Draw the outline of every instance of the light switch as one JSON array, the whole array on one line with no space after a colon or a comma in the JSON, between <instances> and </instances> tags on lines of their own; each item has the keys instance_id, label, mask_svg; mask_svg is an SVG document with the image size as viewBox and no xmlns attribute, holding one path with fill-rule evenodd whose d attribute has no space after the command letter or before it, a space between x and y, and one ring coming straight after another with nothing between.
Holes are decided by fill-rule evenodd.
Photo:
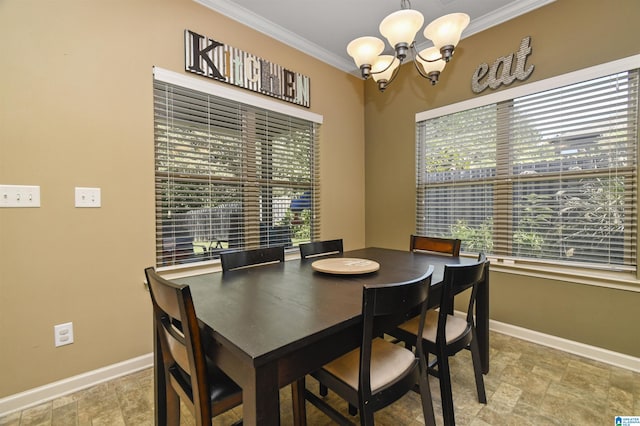
<instances>
[{"instance_id":1,"label":"light switch","mask_svg":"<svg viewBox=\"0 0 640 426\"><path fill-rule=\"evenodd\" d=\"M100 188L75 187L75 207L82 208L97 208L101 207L101 192Z\"/></svg>"},{"instance_id":2,"label":"light switch","mask_svg":"<svg viewBox=\"0 0 640 426\"><path fill-rule=\"evenodd\" d=\"M12 185L0 185L0 207L28 207L26 208L40 207L40 186Z\"/></svg>"}]
</instances>

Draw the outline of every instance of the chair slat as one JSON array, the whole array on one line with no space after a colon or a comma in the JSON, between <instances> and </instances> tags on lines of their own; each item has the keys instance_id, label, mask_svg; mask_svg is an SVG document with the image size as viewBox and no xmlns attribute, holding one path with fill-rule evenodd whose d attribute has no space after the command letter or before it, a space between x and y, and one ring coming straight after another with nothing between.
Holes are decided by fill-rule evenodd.
<instances>
[{"instance_id":1,"label":"chair slat","mask_svg":"<svg viewBox=\"0 0 640 426\"><path fill-rule=\"evenodd\" d=\"M317 241L306 243L301 243L299 247L301 258L304 259L311 257L315 257L321 255L325 255L339 253L343 252L343 239L334 239L332 240Z\"/></svg>"},{"instance_id":2,"label":"chair slat","mask_svg":"<svg viewBox=\"0 0 640 426\"><path fill-rule=\"evenodd\" d=\"M220 253L220 259L223 272L225 272L240 268L274 262L284 262L285 259L284 246L277 246L275 247L270 247L237 251L229 251Z\"/></svg>"},{"instance_id":3,"label":"chair slat","mask_svg":"<svg viewBox=\"0 0 640 426\"><path fill-rule=\"evenodd\" d=\"M452 256L459 256L461 245L461 240L426 236L411 235L410 240L410 251L422 250L437 253L448 254Z\"/></svg>"}]
</instances>

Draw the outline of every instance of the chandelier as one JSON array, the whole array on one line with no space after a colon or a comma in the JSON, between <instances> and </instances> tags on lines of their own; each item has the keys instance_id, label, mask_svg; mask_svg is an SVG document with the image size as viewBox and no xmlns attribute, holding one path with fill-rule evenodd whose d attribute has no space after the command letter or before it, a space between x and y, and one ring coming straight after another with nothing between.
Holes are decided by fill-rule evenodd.
<instances>
[{"instance_id":1,"label":"chandelier","mask_svg":"<svg viewBox=\"0 0 640 426\"><path fill-rule=\"evenodd\" d=\"M379 27L380 32L394 49L395 55L381 55L385 47L384 42L376 37L367 36L358 38L350 42L347 47L347 51L361 71L362 78L366 80L371 77L377 82L378 88L382 93L395 78L404 60L410 54L417 70L421 76L430 80L433 86L437 83L440 73L451 58L463 31L470 22L469 15L462 13L453 13L438 18L425 27L424 32L425 38L430 39L435 46L417 52L415 36L425 22L422 13L411 9L410 0L401 0L401 10L392 13L382 20Z\"/></svg>"}]
</instances>

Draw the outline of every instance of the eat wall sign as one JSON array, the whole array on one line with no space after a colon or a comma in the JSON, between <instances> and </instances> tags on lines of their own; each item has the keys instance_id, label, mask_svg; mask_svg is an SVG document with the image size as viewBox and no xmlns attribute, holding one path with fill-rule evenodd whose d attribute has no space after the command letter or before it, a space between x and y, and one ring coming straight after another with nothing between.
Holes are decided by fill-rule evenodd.
<instances>
[{"instance_id":1,"label":"eat wall sign","mask_svg":"<svg viewBox=\"0 0 640 426\"><path fill-rule=\"evenodd\" d=\"M509 55L497 58L491 66L485 63L480 64L475 71L471 83L473 92L480 93L488 88L492 89L496 89L502 85L508 86L516 80L524 81L531 75L535 67L534 65L526 66L527 57L532 53L531 42L531 37L529 36L522 39L520 46L518 51ZM514 66L514 57L515 59L515 69Z\"/></svg>"}]
</instances>

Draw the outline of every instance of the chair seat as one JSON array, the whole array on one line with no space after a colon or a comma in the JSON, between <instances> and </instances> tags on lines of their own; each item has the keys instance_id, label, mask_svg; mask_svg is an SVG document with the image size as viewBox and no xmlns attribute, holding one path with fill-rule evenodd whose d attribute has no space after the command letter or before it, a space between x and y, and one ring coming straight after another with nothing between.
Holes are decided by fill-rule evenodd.
<instances>
[{"instance_id":1,"label":"chair seat","mask_svg":"<svg viewBox=\"0 0 640 426\"><path fill-rule=\"evenodd\" d=\"M241 401L241 395L242 389L230 378L223 372L209 359L207 359L208 377L209 383L215 383L215 386L210 386L210 399L213 404L226 399L234 395L238 395L238 400ZM176 364L171 370L175 378L180 381L180 385L186 390L190 390L191 388L190 376Z\"/></svg>"},{"instance_id":2,"label":"chair seat","mask_svg":"<svg viewBox=\"0 0 640 426\"><path fill-rule=\"evenodd\" d=\"M445 334L446 343L449 343L455 340L464 334L469 326L466 319L453 316L454 315L447 315L447 318ZM439 312L436 310L428 310L426 318L423 333L423 339L433 343L436 342L438 319ZM417 334L419 323L419 318L415 317L399 326L399 328L414 335Z\"/></svg>"},{"instance_id":3,"label":"chair seat","mask_svg":"<svg viewBox=\"0 0 640 426\"><path fill-rule=\"evenodd\" d=\"M413 367L416 357L412 351L379 338L372 341L371 372L371 391L374 393L389 384L402 375L402 373ZM324 366L323 369L330 373L354 389L359 390L359 372L360 350L359 348L346 354Z\"/></svg>"}]
</instances>

